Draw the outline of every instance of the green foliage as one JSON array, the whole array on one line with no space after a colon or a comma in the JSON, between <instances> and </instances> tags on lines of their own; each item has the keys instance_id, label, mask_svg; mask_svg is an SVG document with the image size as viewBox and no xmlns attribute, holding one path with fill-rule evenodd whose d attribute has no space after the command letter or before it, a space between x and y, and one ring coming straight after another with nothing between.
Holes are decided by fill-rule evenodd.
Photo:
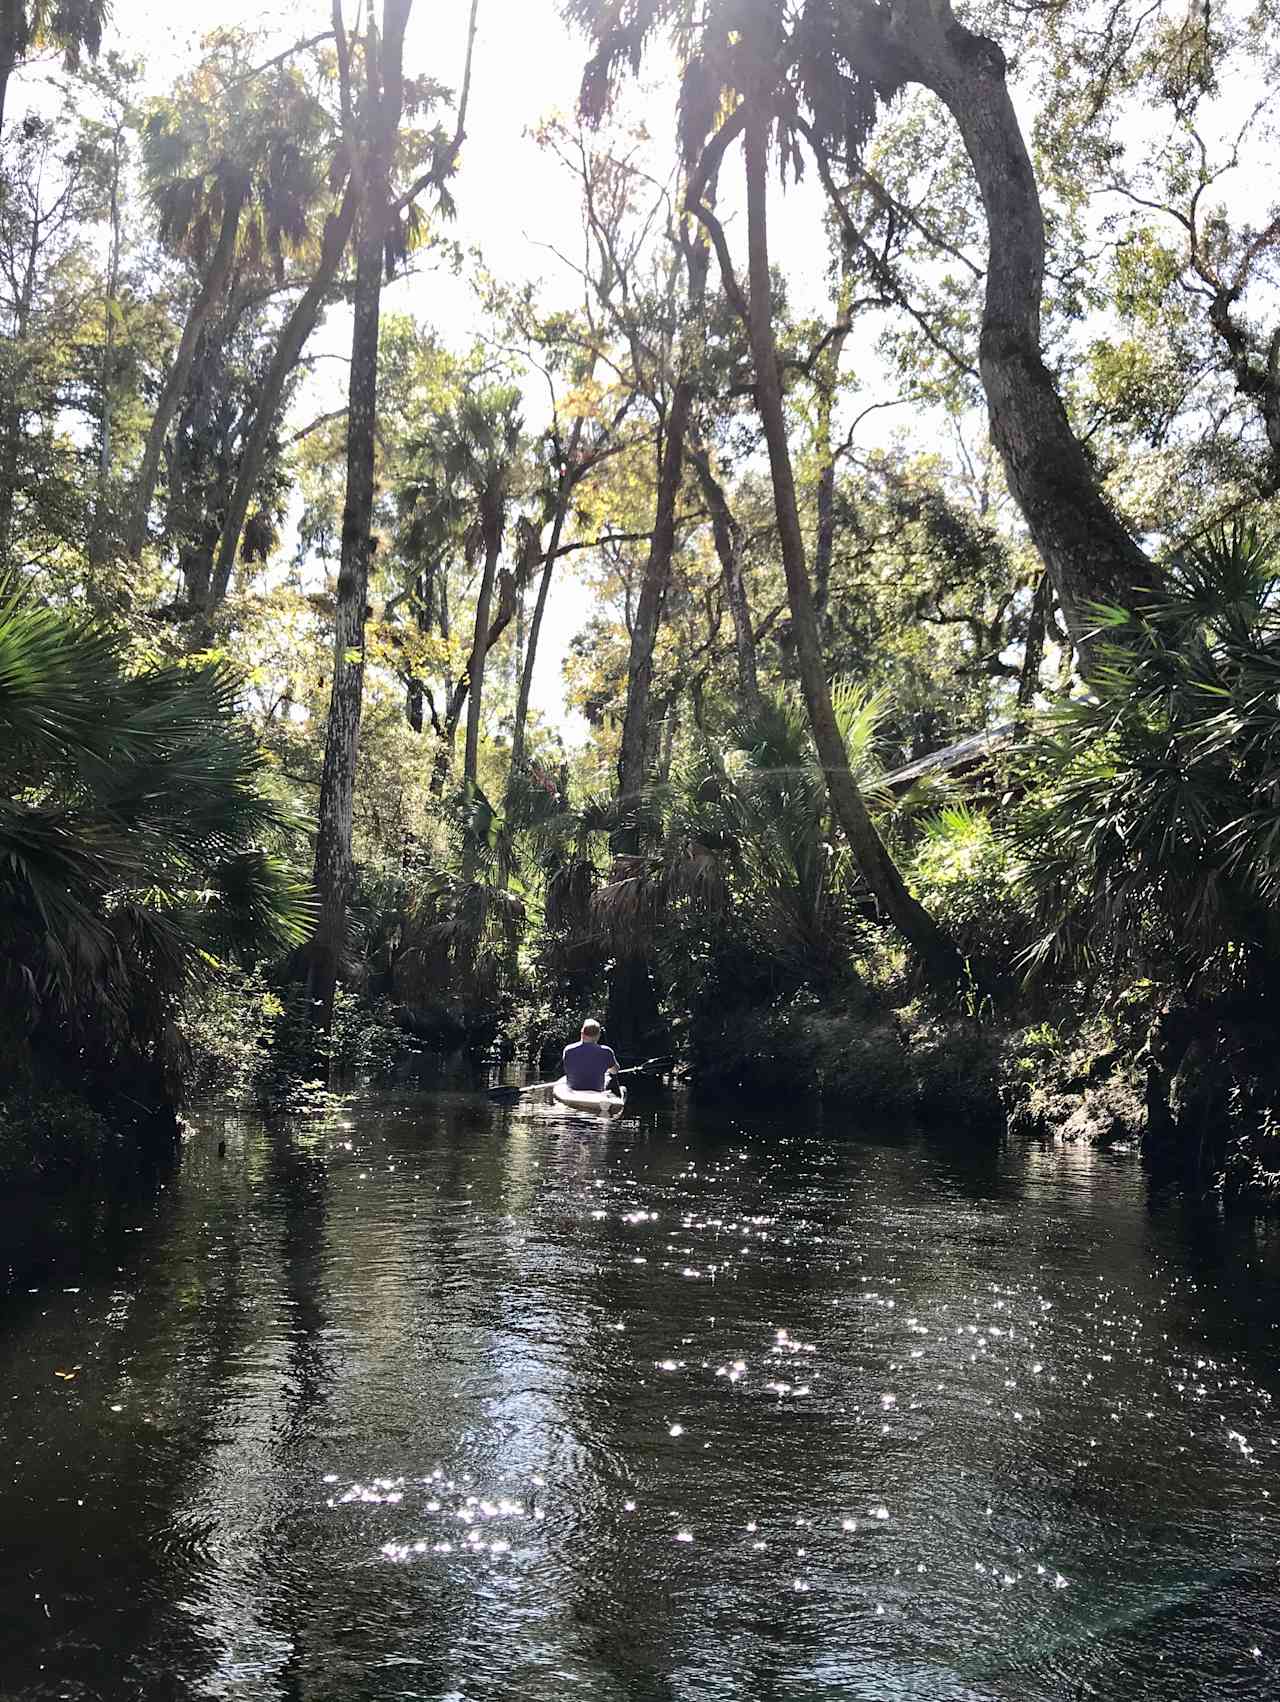
<instances>
[{"instance_id":1,"label":"green foliage","mask_svg":"<svg viewBox=\"0 0 1280 1702\"><path fill-rule=\"evenodd\" d=\"M1030 942L1030 917L1016 880L1017 870L1006 841L996 830L990 814L962 802L950 805L920 823L920 837L910 864L911 886L965 954L989 967L1010 963Z\"/></svg>"},{"instance_id":2,"label":"green foliage","mask_svg":"<svg viewBox=\"0 0 1280 1702\"><path fill-rule=\"evenodd\" d=\"M120 1133L85 1101L69 1094L36 1095L19 1091L0 1096L0 1184L10 1189L18 1185L69 1183L95 1173L123 1151Z\"/></svg>"},{"instance_id":3,"label":"green foliage","mask_svg":"<svg viewBox=\"0 0 1280 1702\"><path fill-rule=\"evenodd\" d=\"M732 1091L760 1098L793 1101L813 1096L853 1108L866 1120L905 1115L988 1122L998 1113L996 1052L990 1034L977 1025L890 1014L869 1000L856 1009L822 1006L801 997L788 1003L737 1014L720 1024L711 1019L692 1036L696 1085L703 1091Z\"/></svg>"},{"instance_id":4,"label":"green foliage","mask_svg":"<svg viewBox=\"0 0 1280 1702\"><path fill-rule=\"evenodd\" d=\"M1179 556L1139 617L1106 612L1104 661L1089 695L1074 699L1046 719L1022 768L1029 795L1009 822L1008 843L1039 925L1029 964L1124 975L1157 969L1190 997L1265 990L1274 984L1280 952L1274 905L1280 886L1280 818L1273 781L1280 758L1280 629L1276 598L1280 569L1274 544L1255 530L1241 528Z\"/></svg>"},{"instance_id":5,"label":"green foliage","mask_svg":"<svg viewBox=\"0 0 1280 1702\"><path fill-rule=\"evenodd\" d=\"M815 759L804 711L791 696L766 696L757 714L742 714L726 732L722 749L700 738L676 766L668 786L654 790L645 803L655 850L614 860L607 881L579 901L589 916L598 954L653 953L680 1012L688 1012L695 1026L710 1014L785 1000L804 990L832 995L857 990L854 955L866 932L860 885L848 851L828 833L826 785ZM852 765L865 787L875 791L874 742L881 704L866 693L842 684L832 696Z\"/></svg>"},{"instance_id":6,"label":"green foliage","mask_svg":"<svg viewBox=\"0 0 1280 1702\"><path fill-rule=\"evenodd\" d=\"M259 788L262 754L235 710L239 684L226 666L163 666L130 673L121 637L79 617L41 605L12 577L0 582L0 911L9 948L3 972L3 1000L18 1044L8 1068L69 1052L104 1069L126 1057L162 1070L176 1063L176 1017L186 992L226 961L290 949L308 936L311 909L306 887L269 846L282 841L292 824Z\"/></svg>"},{"instance_id":7,"label":"green foliage","mask_svg":"<svg viewBox=\"0 0 1280 1702\"><path fill-rule=\"evenodd\" d=\"M266 74L254 75L251 60L263 48L256 36L225 30L209 38L207 59L169 96L152 102L142 126L142 154L147 186L158 210L160 242L205 268L216 246L225 210L243 196L244 207L237 222L237 251L245 268L263 268L282 283L287 260L313 241L313 214L330 190L330 166L336 141L332 119L308 82L301 60L291 57Z\"/></svg>"},{"instance_id":8,"label":"green foliage","mask_svg":"<svg viewBox=\"0 0 1280 1702\"><path fill-rule=\"evenodd\" d=\"M271 1067L271 1049L286 1006L279 994L270 988L261 967L245 969L228 968L207 977L194 995L185 1001L179 1026L186 1053L184 1084L192 1098L213 1097L241 1100L257 1087Z\"/></svg>"}]
</instances>

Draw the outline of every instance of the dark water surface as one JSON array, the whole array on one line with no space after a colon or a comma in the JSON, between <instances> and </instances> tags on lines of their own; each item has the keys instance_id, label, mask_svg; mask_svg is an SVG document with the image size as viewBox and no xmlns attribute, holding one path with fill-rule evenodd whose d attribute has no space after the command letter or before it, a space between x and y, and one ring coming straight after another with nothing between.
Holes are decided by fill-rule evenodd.
<instances>
[{"instance_id":1,"label":"dark water surface","mask_svg":"<svg viewBox=\"0 0 1280 1702\"><path fill-rule=\"evenodd\" d=\"M485 1699L868 1699L1267 1698L1280 1695L1280 1237L1150 1199L1132 1158L874 1135L832 1118L713 1118L676 1109L605 1125L551 1110L496 1111L472 1096L363 1097L332 1118L282 1125L204 1117L170 1183L0 1298L0 1696L6 1698Z\"/></svg>"}]
</instances>

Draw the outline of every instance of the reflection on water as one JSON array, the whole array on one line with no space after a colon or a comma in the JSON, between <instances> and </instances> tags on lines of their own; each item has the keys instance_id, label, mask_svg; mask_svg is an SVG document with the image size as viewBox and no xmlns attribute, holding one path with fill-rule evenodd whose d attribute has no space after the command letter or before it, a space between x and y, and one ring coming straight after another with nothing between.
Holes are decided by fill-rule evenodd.
<instances>
[{"instance_id":1,"label":"reflection on water","mask_svg":"<svg viewBox=\"0 0 1280 1702\"><path fill-rule=\"evenodd\" d=\"M443 1095L362 1100L333 1122L282 1128L208 1117L172 1183L8 1291L0 1311L0 1697L586 1699L1187 1699L1274 1696L1277 1670L1280 1248L1274 1231L1148 1200L1135 1162L1078 1149L981 1150L793 1118L717 1120L674 1111L613 1123Z\"/></svg>"}]
</instances>

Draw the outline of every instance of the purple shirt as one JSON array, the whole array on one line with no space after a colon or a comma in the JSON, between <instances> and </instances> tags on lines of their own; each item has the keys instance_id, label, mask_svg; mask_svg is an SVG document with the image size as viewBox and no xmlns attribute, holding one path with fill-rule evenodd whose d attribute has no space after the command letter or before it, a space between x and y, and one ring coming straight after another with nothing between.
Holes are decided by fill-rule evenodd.
<instances>
[{"instance_id":1,"label":"purple shirt","mask_svg":"<svg viewBox=\"0 0 1280 1702\"><path fill-rule=\"evenodd\" d=\"M573 1091L598 1092L604 1089L609 1069L618 1067L616 1057L611 1048L587 1040L565 1047L562 1063L568 1085Z\"/></svg>"}]
</instances>

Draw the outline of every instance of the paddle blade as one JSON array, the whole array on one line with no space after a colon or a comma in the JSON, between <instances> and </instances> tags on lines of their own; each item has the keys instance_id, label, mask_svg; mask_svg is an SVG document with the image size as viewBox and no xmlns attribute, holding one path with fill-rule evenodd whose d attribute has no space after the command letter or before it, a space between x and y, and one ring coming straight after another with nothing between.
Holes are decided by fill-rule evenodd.
<instances>
[{"instance_id":1,"label":"paddle blade","mask_svg":"<svg viewBox=\"0 0 1280 1702\"><path fill-rule=\"evenodd\" d=\"M528 1084L523 1087L508 1085L497 1085L486 1090L493 1103L506 1104L514 1104L524 1096L539 1092L549 1091L553 1083L548 1081Z\"/></svg>"}]
</instances>

